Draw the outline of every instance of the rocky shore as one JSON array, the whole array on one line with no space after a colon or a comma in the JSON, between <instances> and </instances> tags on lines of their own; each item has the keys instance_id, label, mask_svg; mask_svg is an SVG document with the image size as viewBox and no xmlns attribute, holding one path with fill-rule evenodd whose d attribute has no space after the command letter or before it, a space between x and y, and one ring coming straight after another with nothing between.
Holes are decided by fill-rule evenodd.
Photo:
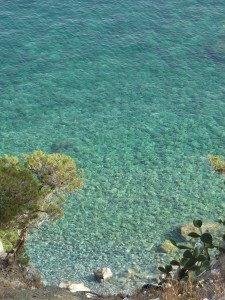
<instances>
[{"instance_id":1,"label":"rocky shore","mask_svg":"<svg viewBox=\"0 0 225 300\"><path fill-rule=\"evenodd\" d=\"M5 253L3 245L0 240L0 299L12 299L25 300L38 299L42 300L57 299L74 299L81 300L93 298L98 299L139 299L170 300L181 299L210 300L225 300L225 254L221 254L212 259L210 263L210 271L205 271L199 275L195 284L189 282L181 283L173 279L167 280L163 275L153 278L143 272L132 269L126 270L121 276L121 281L123 278L123 283L131 281L139 280L139 285L130 295L122 294L110 296L97 294L91 290L81 282L71 281L63 281L57 286L43 286L41 275L30 265L25 266L15 262L6 267L4 263ZM97 269L93 273L93 279L101 284L111 284L116 282L114 276L110 268L105 267ZM176 254L176 248L169 240L165 240L159 247L159 252L160 250L163 256L167 255L173 258ZM197 231L191 222L178 227L179 236L188 242L191 242L188 233ZM224 234L224 230L217 223L205 222L201 229L206 232L213 232L219 235ZM195 296L195 298L188 298L190 293L190 290ZM172 298L167 296L176 291Z\"/></svg>"}]
</instances>

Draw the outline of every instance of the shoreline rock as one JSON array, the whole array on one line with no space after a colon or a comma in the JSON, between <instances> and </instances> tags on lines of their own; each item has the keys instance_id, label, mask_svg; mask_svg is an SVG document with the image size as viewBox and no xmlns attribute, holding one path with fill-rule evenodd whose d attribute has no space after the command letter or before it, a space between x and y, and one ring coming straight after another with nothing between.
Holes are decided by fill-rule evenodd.
<instances>
[{"instance_id":1,"label":"shoreline rock","mask_svg":"<svg viewBox=\"0 0 225 300\"><path fill-rule=\"evenodd\" d=\"M87 287L83 284L85 283L80 282L70 281L62 281L59 285L60 288L69 290L69 291L73 293L80 292L90 292L91 290Z\"/></svg>"},{"instance_id":2,"label":"shoreline rock","mask_svg":"<svg viewBox=\"0 0 225 300\"><path fill-rule=\"evenodd\" d=\"M110 279L113 275L113 274L110 268L103 267L105 268L98 269L95 271L94 272L95 279L100 282Z\"/></svg>"}]
</instances>

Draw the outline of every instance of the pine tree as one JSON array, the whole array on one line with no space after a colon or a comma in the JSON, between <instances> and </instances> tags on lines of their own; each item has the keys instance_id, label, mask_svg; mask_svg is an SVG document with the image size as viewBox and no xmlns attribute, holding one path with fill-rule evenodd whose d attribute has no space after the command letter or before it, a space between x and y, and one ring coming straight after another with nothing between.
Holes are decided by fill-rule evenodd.
<instances>
[{"instance_id":1,"label":"pine tree","mask_svg":"<svg viewBox=\"0 0 225 300\"><path fill-rule=\"evenodd\" d=\"M24 155L22 159L14 156L10 156L6 155L0 158L0 229L9 229L20 230L19 238L14 248L9 251L5 260L8 261L13 256L14 258L22 248L26 239L27 233L32 227L36 227L46 219L53 221L64 215L62 209L66 193L71 193L80 189L83 185L83 170L78 170L75 163L72 158L63 154L54 153L52 154L46 154L41 151L36 151L29 155Z\"/></svg>"}]
</instances>

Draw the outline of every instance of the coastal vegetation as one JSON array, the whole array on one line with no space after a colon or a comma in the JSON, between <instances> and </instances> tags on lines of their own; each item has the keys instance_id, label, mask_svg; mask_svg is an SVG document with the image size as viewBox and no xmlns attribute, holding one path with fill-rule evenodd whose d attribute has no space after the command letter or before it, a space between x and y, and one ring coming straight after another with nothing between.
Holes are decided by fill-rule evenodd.
<instances>
[{"instance_id":1,"label":"coastal vegetation","mask_svg":"<svg viewBox=\"0 0 225 300\"><path fill-rule=\"evenodd\" d=\"M83 185L83 171L77 169L75 162L72 158L63 154L47 154L41 151L36 151L31 154L27 154L20 158L7 155L0 157L0 184L1 190L0 203L0 207L5 209L0 209L0 239L3 241L7 254L3 260L5 268L12 262L16 261L21 263L21 255L27 234L31 228L39 227L46 220L54 221L63 216L63 204L65 200L65 195L79 190ZM215 232L210 232L207 225L201 220L194 220L190 227L192 230L188 233L185 227L186 243L182 244L170 239L171 245L183 251L181 255L172 260L166 265L158 268L161 272L160 281L156 284L146 284L133 295L128 297L130 299L150 299L175 300L177 299L198 300L205 298L210 299L222 299L224 295L225 279L225 235L223 229L219 231L220 236L214 236ZM208 156L208 160L216 172L225 175L225 160L218 156ZM98 298L107 299L124 299L124 296L106 297L98 294ZM225 220L218 220L218 226L225 226ZM215 227L211 225L211 229L217 228L217 223Z\"/></svg>"},{"instance_id":2,"label":"coastal vegetation","mask_svg":"<svg viewBox=\"0 0 225 300\"><path fill-rule=\"evenodd\" d=\"M72 158L63 154L54 153L52 154L47 154L41 151L36 151L31 154L26 154L21 158L5 155L0 158L0 222L0 234L8 252L5 261L6 265L18 255L23 246L27 236L28 231L32 228L37 227L43 222L47 220L54 221L63 216L63 212L62 207L65 200L66 193L71 193L80 189L83 185L83 171L77 169L75 162ZM10 245L13 248L9 249Z\"/></svg>"},{"instance_id":3,"label":"coastal vegetation","mask_svg":"<svg viewBox=\"0 0 225 300\"><path fill-rule=\"evenodd\" d=\"M168 265L158 267L159 271L161 271L163 275L161 283L160 295L160 299L167 300L183 299L187 300L212 299L224 299L225 295L225 233L224 228L219 230L220 236L213 237L213 235L208 230L204 231L202 220L193 220L193 225L197 230L192 231L187 234L188 239L186 244L178 244L175 240L170 240L171 244L183 251L182 256L171 261ZM208 160L214 170L224 176L225 174L225 160L219 156L208 155ZM218 223L222 226L225 226L225 220L218 219ZM147 293L150 297L151 290L146 289Z\"/></svg>"},{"instance_id":4,"label":"coastal vegetation","mask_svg":"<svg viewBox=\"0 0 225 300\"><path fill-rule=\"evenodd\" d=\"M209 155L208 158L208 160L211 164L213 168L216 172L218 172L223 175L225 174L225 161L221 156L217 156Z\"/></svg>"},{"instance_id":5,"label":"coastal vegetation","mask_svg":"<svg viewBox=\"0 0 225 300\"><path fill-rule=\"evenodd\" d=\"M199 233L194 232L190 232L187 237L190 237L189 243L187 245L183 244L177 244L175 240L171 240L172 244L179 249L185 250L182 255L182 258L178 260L172 260L169 265L167 265L164 267L159 267L159 269L164 275L165 273L165 278L173 278L172 272L174 267L176 268L175 278L178 280L181 280L190 278L195 279L203 272L210 269L210 262L214 256L218 255L225 252L225 234L223 234L221 239L218 245L214 240L212 234L208 232L203 232L202 228L203 222L200 220L194 220L193 224L199 231ZM219 219L219 223L225 225L225 222ZM216 249L218 253L212 252L215 254L209 253Z\"/></svg>"}]
</instances>

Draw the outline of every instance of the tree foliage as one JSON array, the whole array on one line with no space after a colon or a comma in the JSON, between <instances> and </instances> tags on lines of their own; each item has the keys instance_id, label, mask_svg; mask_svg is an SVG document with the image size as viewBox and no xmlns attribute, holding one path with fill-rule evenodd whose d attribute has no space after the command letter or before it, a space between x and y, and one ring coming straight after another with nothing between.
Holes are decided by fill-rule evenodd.
<instances>
[{"instance_id":1,"label":"tree foliage","mask_svg":"<svg viewBox=\"0 0 225 300\"><path fill-rule=\"evenodd\" d=\"M41 195L38 182L31 172L21 163L19 162L18 158L11 156L4 156L0 158L0 227L6 227L11 225L15 222L19 222L21 217L29 212L37 210L37 205L41 197Z\"/></svg>"},{"instance_id":2,"label":"tree foliage","mask_svg":"<svg viewBox=\"0 0 225 300\"><path fill-rule=\"evenodd\" d=\"M63 154L46 154L41 151L36 151L31 154L24 155L22 159L12 156L6 156L0 157L0 228L12 228L22 229L31 227L38 224L41 221L46 218L54 220L63 215L62 207L64 200L64 194L67 192L73 192L81 188L83 184L83 176L81 171L77 170L76 164L72 158Z\"/></svg>"}]
</instances>

